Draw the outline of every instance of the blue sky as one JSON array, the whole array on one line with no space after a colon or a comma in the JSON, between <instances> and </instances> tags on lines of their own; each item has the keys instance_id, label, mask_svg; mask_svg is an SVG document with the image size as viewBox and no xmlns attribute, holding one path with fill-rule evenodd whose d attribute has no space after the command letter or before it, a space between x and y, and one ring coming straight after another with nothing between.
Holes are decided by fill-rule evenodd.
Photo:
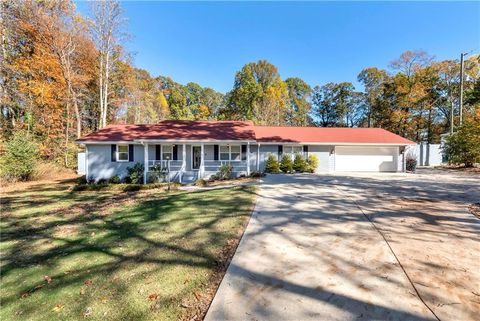
<instances>
[{"instance_id":1,"label":"blue sky","mask_svg":"<svg viewBox=\"0 0 480 321\"><path fill-rule=\"evenodd\" d=\"M461 52L480 52L480 2L271 2L180 2L128 1L121 3L128 22L128 32L133 36L126 46L128 51L134 53L135 66L148 70L153 76L166 75L181 83L193 82L225 92L232 88L235 72L248 62L265 59L277 66L282 77L300 77L312 86L333 82L349 81L357 85L356 77L363 68L373 66L387 68L389 63L406 50L423 49L439 59L457 59ZM77 5L82 14L87 14L88 5L80 1Z\"/></svg>"}]
</instances>

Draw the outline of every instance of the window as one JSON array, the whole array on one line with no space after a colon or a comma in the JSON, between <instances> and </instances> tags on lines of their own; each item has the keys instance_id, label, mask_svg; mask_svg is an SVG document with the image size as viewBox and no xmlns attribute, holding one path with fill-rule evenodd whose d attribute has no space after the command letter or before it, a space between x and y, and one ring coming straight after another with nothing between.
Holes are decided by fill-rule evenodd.
<instances>
[{"instance_id":1,"label":"window","mask_svg":"<svg viewBox=\"0 0 480 321\"><path fill-rule=\"evenodd\" d=\"M241 146L237 145L233 146L229 146L231 147L231 154L230 154L232 162L233 161L240 161L241 159Z\"/></svg>"},{"instance_id":2,"label":"window","mask_svg":"<svg viewBox=\"0 0 480 321\"><path fill-rule=\"evenodd\" d=\"M219 149L220 156L220 160L228 160L230 159L229 152L229 146L220 146Z\"/></svg>"},{"instance_id":3,"label":"window","mask_svg":"<svg viewBox=\"0 0 480 321\"><path fill-rule=\"evenodd\" d=\"M173 160L173 145L162 145L162 160Z\"/></svg>"},{"instance_id":4,"label":"window","mask_svg":"<svg viewBox=\"0 0 480 321\"><path fill-rule=\"evenodd\" d=\"M288 154L292 156L294 156L296 154L301 154L303 153L303 149L302 146L284 146L283 148L283 152L284 154Z\"/></svg>"},{"instance_id":5,"label":"window","mask_svg":"<svg viewBox=\"0 0 480 321\"><path fill-rule=\"evenodd\" d=\"M128 162L129 160L129 146L127 145L117 145L117 161L122 162Z\"/></svg>"},{"instance_id":6,"label":"window","mask_svg":"<svg viewBox=\"0 0 480 321\"><path fill-rule=\"evenodd\" d=\"M240 161L241 159L241 146L239 145L223 145L219 146L219 157L221 161Z\"/></svg>"}]
</instances>

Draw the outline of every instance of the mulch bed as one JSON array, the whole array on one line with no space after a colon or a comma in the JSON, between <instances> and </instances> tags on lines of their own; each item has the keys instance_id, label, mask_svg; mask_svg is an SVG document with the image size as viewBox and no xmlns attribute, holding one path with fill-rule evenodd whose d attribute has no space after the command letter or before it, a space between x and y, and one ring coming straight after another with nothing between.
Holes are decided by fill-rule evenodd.
<instances>
[{"instance_id":1,"label":"mulch bed","mask_svg":"<svg viewBox=\"0 0 480 321\"><path fill-rule=\"evenodd\" d=\"M469 209L470 213L471 213L475 216L480 219L480 203L474 203L470 205L468 209Z\"/></svg>"},{"instance_id":2,"label":"mulch bed","mask_svg":"<svg viewBox=\"0 0 480 321\"><path fill-rule=\"evenodd\" d=\"M438 169L443 169L452 170L470 173L480 173L480 167L472 167L456 166L453 165L449 166L440 166L434 167Z\"/></svg>"}]
</instances>

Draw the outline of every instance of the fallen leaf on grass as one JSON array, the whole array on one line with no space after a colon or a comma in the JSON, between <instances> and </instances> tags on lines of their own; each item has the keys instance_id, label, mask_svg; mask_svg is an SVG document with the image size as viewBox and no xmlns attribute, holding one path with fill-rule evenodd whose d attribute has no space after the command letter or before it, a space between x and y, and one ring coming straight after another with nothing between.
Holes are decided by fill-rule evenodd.
<instances>
[{"instance_id":1,"label":"fallen leaf on grass","mask_svg":"<svg viewBox=\"0 0 480 321\"><path fill-rule=\"evenodd\" d=\"M53 312L57 312L61 311L64 307L66 305L61 304L57 304L52 310Z\"/></svg>"},{"instance_id":2,"label":"fallen leaf on grass","mask_svg":"<svg viewBox=\"0 0 480 321\"><path fill-rule=\"evenodd\" d=\"M44 287L44 286L45 285L41 284L39 285L38 285L34 288L32 292L33 292L40 289Z\"/></svg>"},{"instance_id":3,"label":"fallen leaf on grass","mask_svg":"<svg viewBox=\"0 0 480 321\"><path fill-rule=\"evenodd\" d=\"M89 317L92 313L92 309L91 307L87 307L83 315L84 319L85 318Z\"/></svg>"},{"instance_id":4,"label":"fallen leaf on grass","mask_svg":"<svg viewBox=\"0 0 480 321\"><path fill-rule=\"evenodd\" d=\"M160 304L156 303L154 304L153 304L150 306L150 310L153 311L158 311L160 308Z\"/></svg>"},{"instance_id":5,"label":"fallen leaf on grass","mask_svg":"<svg viewBox=\"0 0 480 321\"><path fill-rule=\"evenodd\" d=\"M47 283L51 283L52 282L52 278L46 275L45 274L44 279Z\"/></svg>"},{"instance_id":6,"label":"fallen leaf on grass","mask_svg":"<svg viewBox=\"0 0 480 321\"><path fill-rule=\"evenodd\" d=\"M93 281L90 279L87 280L83 283L87 286L89 286L93 284Z\"/></svg>"},{"instance_id":7,"label":"fallen leaf on grass","mask_svg":"<svg viewBox=\"0 0 480 321\"><path fill-rule=\"evenodd\" d=\"M84 295L85 293L85 289L86 288L82 287L80 289L80 295Z\"/></svg>"},{"instance_id":8,"label":"fallen leaf on grass","mask_svg":"<svg viewBox=\"0 0 480 321\"><path fill-rule=\"evenodd\" d=\"M160 295L157 293L153 293L149 295L148 298L151 301L156 301L160 299Z\"/></svg>"},{"instance_id":9,"label":"fallen leaf on grass","mask_svg":"<svg viewBox=\"0 0 480 321\"><path fill-rule=\"evenodd\" d=\"M22 300L24 298L26 298L30 296L30 293L23 293L21 296Z\"/></svg>"},{"instance_id":10,"label":"fallen leaf on grass","mask_svg":"<svg viewBox=\"0 0 480 321\"><path fill-rule=\"evenodd\" d=\"M101 303L106 304L108 302L108 298L106 297L102 297L104 298L101 298L100 302L101 300Z\"/></svg>"},{"instance_id":11,"label":"fallen leaf on grass","mask_svg":"<svg viewBox=\"0 0 480 321\"><path fill-rule=\"evenodd\" d=\"M194 293L195 298L196 296L196 298L198 302L201 298L200 292L199 294L196 290Z\"/></svg>"}]
</instances>

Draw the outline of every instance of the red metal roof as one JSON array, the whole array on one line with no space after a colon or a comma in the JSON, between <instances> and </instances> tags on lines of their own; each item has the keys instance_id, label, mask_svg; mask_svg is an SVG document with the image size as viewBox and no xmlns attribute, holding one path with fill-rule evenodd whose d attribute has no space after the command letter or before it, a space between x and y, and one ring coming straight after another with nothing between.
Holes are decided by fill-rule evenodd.
<instances>
[{"instance_id":1,"label":"red metal roof","mask_svg":"<svg viewBox=\"0 0 480 321\"><path fill-rule=\"evenodd\" d=\"M359 128L317 127L299 127L277 126L255 126L256 140L260 142L282 142L305 143L333 143L346 144L350 143L355 144L391 144L406 145L415 143L391 132L380 128Z\"/></svg>"},{"instance_id":2,"label":"red metal roof","mask_svg":"<svg viewBox=\"0 0 480 321\"><path fill-rule=\"evenodd\" d=\"M98 131L78 139L79 143L88 141L99 142L131 141L138 140L214 140L233 141L237 140L246 141L296 143L353 144L394 144L403 145L414 144L414 142L380 128L332 128L310 127L266 126L255 126L249 121L201 121L167 120L157 124L129 125L110 125Z\"/></svg>"},{"instance_id":3,"label":"red metal roof","mask_svg":"<svg viewBox=\"0 0 480 321\"><path fill-rule=\"evenodd\" d=\"M78 139L79 142L86 141L96 141L98 142L113 141L154 140L248 140L255 141L255 134L252 121L196 121L174 120L167 120L154 124L124 125L110 125L95 132Z\"/></svg>"}]
</instances>

